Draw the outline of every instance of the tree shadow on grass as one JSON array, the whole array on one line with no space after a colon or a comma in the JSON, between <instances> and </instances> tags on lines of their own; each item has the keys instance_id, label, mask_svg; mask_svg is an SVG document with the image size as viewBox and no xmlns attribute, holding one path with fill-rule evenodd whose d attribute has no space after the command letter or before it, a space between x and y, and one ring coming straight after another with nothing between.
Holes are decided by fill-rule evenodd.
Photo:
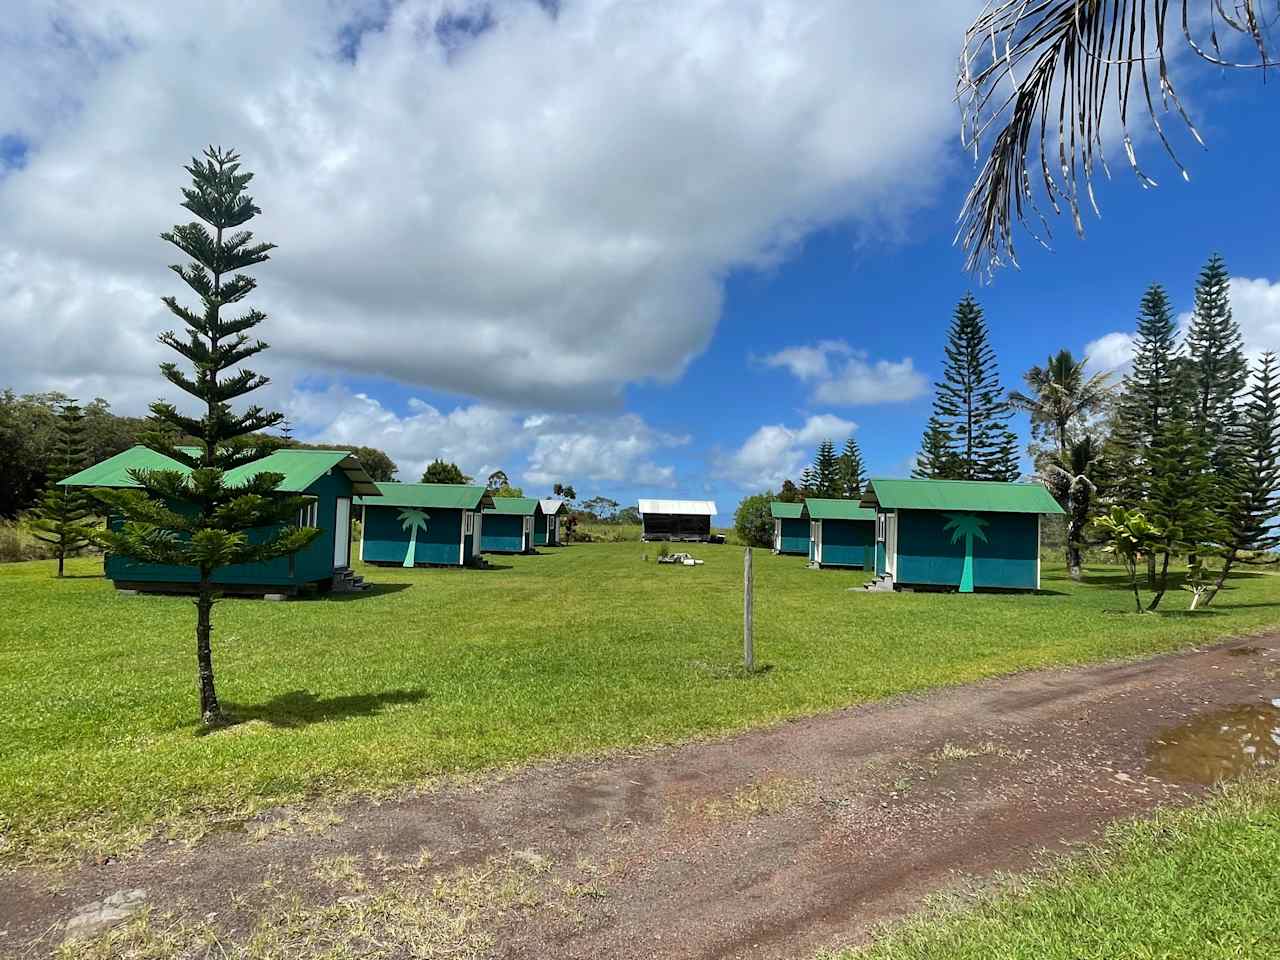
<instances>
[{"instance_id":1,"label":"tree shadow on grass","mask_svg":"<svg viewBox=\"0 0 1280 960\"><path fill-rule=\"evenodd\" d=\"M400 592L408 589L414 584L406 582L368 582L368 590L347 592L337 592L331 591L315 595L312 599L320 599L330 601L344 602L364 600Z\"/></svg>"},{"instance_id":2,"label":"tree shadow on grass","mask_svg":"<svg viewBox=\"0 0 1280 960\"><path fill-rule=\"evenodd\" d=\"M1100 588L1131 591L1132 587L1127 573L1120 571L1113 573L1099 573L1088 571L1081 582L1082 586L1092 586ZM1233 570L1222 590L1222 594L1238 588L1232 586L1233 581L1257 579L1268 574L1245 571L1240 572ZM1170 571L1168 575L1168 591L1178 591L1186 580L1186 571ZM1144 566L1139 572L1139 586L1144 592L1149 590L1146 579L1146 571ZM1216 580L1217 573L1213 571L1212 579Z\"/></svg>"},{"instance_id":3,"label":"tree shadow on grass","mask_svg":"<svg viewBox=\"0 0 1280 960\"><path fill-rule=\"evenodd\" d=\"M376 715L388 707L418 703L428 698L426 689L406 689L324 698L319 697L307 690L297 690L279 695L262 704L224 703L224 709L232 719L222 730L257 721L263 721L276 728L297 729L314 723Z\"/></svg>"}]
</instances>

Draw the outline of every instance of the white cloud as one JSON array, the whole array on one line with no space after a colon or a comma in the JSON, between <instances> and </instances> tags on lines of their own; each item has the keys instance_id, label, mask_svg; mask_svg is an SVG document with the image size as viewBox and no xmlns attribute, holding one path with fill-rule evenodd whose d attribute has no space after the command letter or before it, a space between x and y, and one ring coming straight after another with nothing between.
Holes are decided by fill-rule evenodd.
<instances>
[{"instance_id":1,"label":"white cloud","mask_svg":"<svg viewBox=\"0 0 1280 960\"><path fill-rule=\"evenodd\" d=\"M761 362L767 366L785 368L800 380L825 380L833 376L829 356L849 356L853 350L845 341L827 340L820 342L813 346L799 346L786 348L776 353L763 358Z\"/></svg>"},{"instance_id":2,"label":"white cloud","mask_svg":"<svg viewBox=\"0 0 1280 960\"><path fill-rule=\"evenodd\" d=\"M1259 278L1234 277L1230 282L1230 296L1233 316L1240 329L1246 354L1252 361L1265 351L1280 351L1280 282ZM1090 372L1126 372L1133 356L1133 332L1115 331L1091 341L1085 347ZM1184 337L1192 319L1192 311L1184 311L1177 316L1178 335Z\"/></svg>"},{"instance_id":3,"label":"white cloud","mask_svg":"<svg viewBox=\"0 0 1280 960\"><path fill-rule=\"evenodd\" d=\"M375 446L387 452L399 467L398 480L416 481L429 462L437 457L458 464L467 474L480 479L501 467L515 480L543 489L558 481L581 484L587 481L636 487L671 486L675 479L675 467L654 462L658 452L686 444L689 438L656 431L635 415L592 417L554 413L520 417L510 411L482 404L463 405L445 412L421 400L410 399L408 413L402 416L370 397L339 386L323 391L298 391L285 405L301 440Z\"/></svg>"},{"instance_id":4,"label":"white cloud","mask_svg":"<svg viewBox=\"0 0 1280 960\"><path fill-rule=\"evenodd\" d=\"M1111 332L1086 344L1084 351L1087 361L1087 369L1089 373L1115 372L1128 365L1132 360L1134 349L1132 333L1120 332Z\"/></svg>"},{"instance_id":5,"label":"white cloud","mask_svg":"<svg viewBox=\"0 0 1280 960\"><path fill-rule=\"evenodd\" d=\"M1231 283L1231 299L1233 315L1241 330L1246 352L1253 358L1266 351L1280 352L1280 281L1271 281L1260 278L1232 278Z\"/></svg>"},{"instance_id":6,"label":"white cloud","mask_svg":"<svg viewBox=\"0 0 1280 960\"><path fill-rule=\"evenodd\" d=\"M545 487L557 482L581 483L583 479L598 483L624 484L630 487L673 487L676 475L674 466L657 464L652 458L659 450L687 445L690 438L654 430L635 414L609 418L590 418L574 415L542 417L532 429L534 438L527 469L522 473L529 483Z\"/></svg>"},{"instance_id":7,"label":"white cloud","mask_svg":"<svg viewBox=\"0 0 1280 960\"><path fill-rule=\"evenodd\" d=\"M790 347L760 359L765 366L785 368L801 381L814 381L813 402L827 405L868 405L908 401L924 394L928 388L928 381L914 366L912 358L906 357L900 361L872 360L866 351L858 350L841 340L825 340L811 346Z\"/></svg>"},{"instance_id":8,"label":"white cloud","mask_svg":"<svg viewBox=\"0 0 1280 960\"><path fill-rule=\"evenodd\" d=\"M805 464L811 459L814 446L823 440L831 439L839 446L841 439L852 434L857 428L856 423L828 414L809 417L801 427L792 428L781 424L761 426L733 453L719 459L716 472L725 479L747 489L777 489L785 479L797 480Z\"/></svg>"},{"instance_id":9,"label":"white cloud","mask_svg":"<svg viewBox=\"0 0 1280 960\"><path fill-rule=\"evenodd\" d=\"M527 0L474 3L404 0L379 21L378 4L72 3L30 0L0 26L0 129L30 144L25 166L0 177L0 320L9 348L0 364L0 381L28 388L154 374L153 336L172 322L154 309L160 295L181 292L165 265L176 256L156 236L179 218L180 164L209 140L240 148L264 213L252 226L279 245L254 303L270 313L265 369L283 382L295 372L378 376L505 405L582 410L618 403L625 383L676 378L709 341L721 310L722 279L731 268L776 263L807 231L836 221L895 222L932 196L955 124L951 90L956 38L974 10L966 3L851 4L843 0L568 0L554 14ZM493 26L474 36L457 26L460 14L486 12ZM352 25L375 25L352 43ZM58 347L47 324L57 313Z\"/></svg>"}]
</instances>

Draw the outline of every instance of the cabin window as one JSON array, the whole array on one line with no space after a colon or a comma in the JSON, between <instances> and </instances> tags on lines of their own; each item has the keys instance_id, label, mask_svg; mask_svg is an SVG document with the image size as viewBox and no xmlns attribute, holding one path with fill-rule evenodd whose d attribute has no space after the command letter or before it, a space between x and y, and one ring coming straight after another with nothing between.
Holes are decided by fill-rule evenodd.
<instances>
[{"instance_id":1,"label":"cabin window","mask_svg":"<svg viewBox=\"0 0 1280 960\"><path fill-rule=\"evenodd\" d=\"M314 528L318 527L318 501L312 500L298 512L297 525L300 528Z\"/></svg>"},{"instance_id":2,"label":"cabin window","mask_svg":"<svg viewBox=\"0 0 1280 960\"><path fill-rule=\"evenodd\" d=\"M464 535L471 535L474 531L474 513L468 511L463 513L463 531Z\"/></svg>"}]
</instances>

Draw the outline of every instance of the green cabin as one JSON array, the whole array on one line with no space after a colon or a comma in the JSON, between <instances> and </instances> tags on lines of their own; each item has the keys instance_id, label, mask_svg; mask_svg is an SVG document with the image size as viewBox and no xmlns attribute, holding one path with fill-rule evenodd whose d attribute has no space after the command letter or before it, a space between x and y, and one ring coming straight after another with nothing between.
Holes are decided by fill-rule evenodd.
<instances>
[{"instance_id":1,"label":"green cabin","mask_svg":"<svg viewBox=\"0 0 1280 960\"><path fill-rule=\"evenodd\" d=\"M516 497L493 497L491 505L485 507L480 549L485 553L517 554L531 552L533 548L533 539L536 517L540 510L540 503L536 498Z\"/></svg>"},{"instance_id":2,"label":"green cabin","mask_svg":"<svg viewBox=\"0 0 1280 960\"><path fill-rule=\"evenodd\" d=\"M375 492L377 487L350 452L286 448L225 473L226 484L234 486L264 472L280 473L284 478L278 490L311 498L297 519L298 526L319 528L322 532L310 545L292 556L261 563L233 565L216 570L212 580L228 593L296 593L309 585L327 589L350 567L352 502L357 495ZM89 488L129 488L138 486L129 473L135 470L174 470L186 474L189 468L140 444L64 479L62 485ZM137 562L121 555L109 554L104 559L105 574L118 588L163 592L184 592L193 588L199 575L195 568ZM120 524L120 517L108 517L108 524Z\"/></svg>"},{"instance_id":3,"label":"green cabin","mask_svg":"<svg viewBox=\"0 0 1280 960\"><path fill-rule=\"evenodd\" d=\"M780 554L807 555L809 551L810 531L810 522L803 517L804 504L779 501L771 501L770 508L774 528L773 541L773 553Z\"/></svg>"},{"instance_id":4,"label":"green cabin","mask_svg":"<svg viewBox=\"0 0 1280 960\"><path fill-rule=\"evenodd\" d=\"M806 498L801 515L809 526L808 554L811 564L817 567L837 567L870 569L874 562L875 510L861 506L858 500Z\"/></svg>"},{"instance_id":5,"label":"green cabin","mask_svg":"<svg viewBox=\"0 0 1280 960\"><path fill-rule=\"evenodd\" d=\"M482 510L493 501L483 486L469 485L378 482L376 496L364 496L356 502L362 509L360 553L362 561L377 565L420 566L473 566L479 564Z\"/></svg>"},{"instance_id":6,"label":"green cabin","mask_svg":"<svg viewBox=\"0 0 1280 960\"><path fill-rule=\"evenodd\" d=\"M563 499L557 498L544 498L539 501L539 510L535 513L534 534L534 546L561 546L561 519L568 511L567 503Z\"/></svg>"},{"instance_id":7,"label":"green cabin","mask_svg":"<svg viewBox=\"0 0 1280 960\"><path fill-rule=\"evenodd\" d=\"M885 587L949 588L971 593L974 589L1036 590L1040 587L1040 517L1064 512L1043 484L984 481L872 479L864 491L861 502L876 512L876 574Z\"/></svg>"}]
</instances>

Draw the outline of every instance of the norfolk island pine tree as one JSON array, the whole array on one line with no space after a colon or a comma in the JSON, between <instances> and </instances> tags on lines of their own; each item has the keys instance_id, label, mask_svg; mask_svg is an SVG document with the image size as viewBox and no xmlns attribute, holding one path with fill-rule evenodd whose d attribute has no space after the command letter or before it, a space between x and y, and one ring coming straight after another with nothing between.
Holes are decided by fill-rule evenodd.
<instances>
[{"instance_id":1,"label":"norfolk island pine tree","mask_svg":"<svg viewBox=\"0 0 1280 960\"><path fill-rule=\"evenodd\" d=\"M948 333L942 381L937 382L932 417L924 438L925 447L942 445L943 449L922 451L923 458L937 461L954 479L1007 481L1016 479L1020 472L1016 437L1007 429L1011 409L999 380L995 354L988 341L986 325L981 308L971 295L966 295L957 305Z\"/></svg>"},{"instance_id":2,"label":"norfolk island pine tree","mask_svg":"<svg viewBox=\"0 0 1280 960\"><path fill-rule=\"evenodd\" d=\"M1280 545L1280 448L1280 367L1274 353L1267 352L1260 357L1254 368L1236 439L1236 452L1223 485L1226 489L1227 507L1223 519L1222 568L1203 605L1210 606L1236 563L1277 563L1274 552Z\"/></svg>"},{"instance_id":3,"label":"norfolk island pine tree","mask_svg":"<svg viewBox=\"0 0 1280 960\"><path fill-rule=\"evenodd\" d=\"M96 495L123 521L118 529L98 534L105 548L138 561L194 568L197 573L196 638L201 720L207 726L225 722L215 689L211 647L211 615L216 596L213 576L218 569L235 564L263 562L298 552L320 534L319 529L299 529L295 519L307 499L276 492L284 476L266 471L233 488L225 483L225 472L256 461L282 444L262 432L281 423L283 416L252 405L242 415L233 412L229 403L265 385L269 379L243 368L221 380L220 375L268 347L263 341L251 340L245 333L266 319L256 308L227 320L221 309L240 302L256 288L256 280L239 271L268 260L273 243L254 243L251 231L237 230L261 211L243 191L253 175L241 172L237 153L212 146L185 168L192 178L181 205L201 220L179 225L160 236L191 258L189 264L170 267L200 297L203 311L190 310L168 296L162 302L186 325L186 340L167 330L158 339L191 362L195 376L184 374L175 363L160 364L165 379L202 403L203 416L189 418L168 402L158 401L149 408L157 428L143 438L148 447L177 461L188 470L137 470L130 474L140 489L100 491ZM194 437L194 453L175 445L174 435ZM260 534L250 543L249 531Z\"/></svg>"},{"instance_id":4,"label":"norfolk island pine tree","mask_svg":"<svg viewBox=\"0 0 1280 960\"><path fill-rule=\"evenodd\" d=\"M57 577L64 577L65 558L93 542L94 532L98 525L96 503L86 491L50 483L39 500L31 526L33 537L51 545L57 560ZM61 404L57 417L57 438L58 450L54 462L63 477L80 470L88 459L84 437L84 414L74 400L66 400Z\"/></svg>"}]
</instances>

